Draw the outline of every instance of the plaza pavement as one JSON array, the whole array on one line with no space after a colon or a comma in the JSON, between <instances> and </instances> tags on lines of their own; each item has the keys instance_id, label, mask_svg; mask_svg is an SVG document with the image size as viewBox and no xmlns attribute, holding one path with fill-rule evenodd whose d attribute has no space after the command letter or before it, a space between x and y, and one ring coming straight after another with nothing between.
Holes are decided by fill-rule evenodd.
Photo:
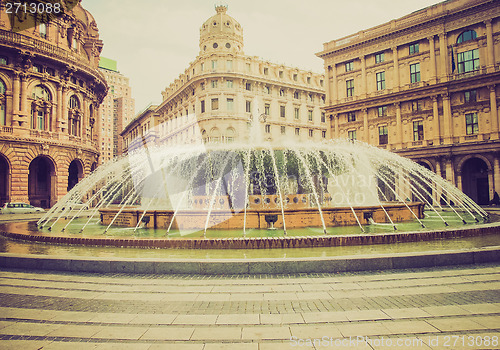
<instances>
[{"instance_id":1,"label":"plaza pavement","mask_svg":"<svg viewBox=\"0 0 500 350\"><path fill-rule=\"evenodd\" d=\"M254 275L226 276L103 274L80 274L11 270L0 270L0 349L157 349L196 350L229 349L233 350L302 349L500 349L500 276L499 263L442 268L380 271L357 273L294 275Z\"/></svg>"}]
</instances>

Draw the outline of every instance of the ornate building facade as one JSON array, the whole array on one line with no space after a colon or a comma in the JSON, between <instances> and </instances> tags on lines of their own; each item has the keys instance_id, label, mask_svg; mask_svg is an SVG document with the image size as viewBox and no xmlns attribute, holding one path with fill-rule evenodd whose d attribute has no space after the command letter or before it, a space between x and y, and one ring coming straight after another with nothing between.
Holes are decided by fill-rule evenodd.
<instances>
[{"instance_id":1,"label":"ornate building facade","mask_svg":"<svg viewBox=\"0 0 500 350\"><path fill-rule=\"evenodd\" d=\"M66 2L62 2L66 14L47 22L28 13L9 17L6 13L4 3L0 5L0 203L20 201L43 207L50 207L81 179L97 166L98 158L96 120L101 102L106 94L107 86L103 76L98 70L99 55L103 44L99 38L97 25L92 15L78 4L73 9L66 9Z\"/></svg>"},{"instance_id":2,"label":"ornate building facade","mask_svg":"<svg viewBox=\"0 0 500 350\"><path fill-rule=\"evenodd\" d=\"M324 114L321 109L325 100L323 75L260 60L259 58L245 55L243 51L243 29L235 19L228 15L226 6L217 6L215 15L208 19L200 29L199 55L189 66L162 94L163 100L157 109L159 126L149 131L157 133L157 142L171 144L202 142L222 142L245 141L248 137L248 121L251 116L262 116L266 121L262 126L265 138L271 141L286 138L298 141L317 140L327 137L327 125ZM125 147L131 142L130 134L124 133ZM134 123L141 124L140 117Z\"/></svg>"},{"instance_id":3,"label":"ornate building facade","mask_svg":"<svg viewBox=\"0 0 500 350\"><path fill-rule=\"evenodd\" d=\"M323 51L317 54L325 63L327 101L325 109L329 119L332 137L356 139L390 150L412 159L450 181L480 204L488 204L500 190L500 146L498 100L500 92L500 7L497 0L452 0L437 4L384 24L325 44Z\"/></svg>"}]
</instances>

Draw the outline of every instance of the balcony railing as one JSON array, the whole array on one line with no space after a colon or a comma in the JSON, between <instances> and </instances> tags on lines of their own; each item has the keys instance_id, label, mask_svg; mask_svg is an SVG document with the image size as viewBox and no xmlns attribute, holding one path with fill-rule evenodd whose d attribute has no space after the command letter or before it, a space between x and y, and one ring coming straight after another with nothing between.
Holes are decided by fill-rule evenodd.
<instances>
[{"instance_id":1,"label":"balcony railing","mask_svg":"<svg viewBox=\"0 0 500 350\"><path fill-rule=\"evenodd\" d=\"M0 30L0 43L13 46L17 48L23 48L28 50L35 51L74 65L88 74L97 78L103 81L105 80L104 76L96 69L94 69L89 65L81 63L86 59L84 55L77 55L69 49L64 49L46 42L25 35L4 30Z\"/></svg>"},{"instance_id":2,"label":"balcony railing","mask_svg":"<svg viewBox=\"0 0 500 350\"><path fill-rule=\"evenodd\" d=\"M12 134L13 132L13 128L11 127L5 126L1 126L0 129L0 133L7 133Z\"/></svg>"}]
</instances>

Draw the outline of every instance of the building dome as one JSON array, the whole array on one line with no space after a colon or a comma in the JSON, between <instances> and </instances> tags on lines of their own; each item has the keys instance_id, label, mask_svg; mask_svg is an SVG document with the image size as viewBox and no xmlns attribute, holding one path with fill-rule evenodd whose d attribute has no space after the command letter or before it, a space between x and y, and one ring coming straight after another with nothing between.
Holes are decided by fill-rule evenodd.
<instances>
[{"instance_id":1,"label":"building dome","mask_svg":"<svg viewBox=\"0 0 500 350\"><path fill-rule=\"evenodd\" d=\"M204 23L200 29L200 54L218 52L223 50L227 52L243 53L243 30L240 24L232 17L227 14L227 6L223 5L219 5L215 7L216 11L215 15L211 17Z\"/></svg>"}]
</instances>

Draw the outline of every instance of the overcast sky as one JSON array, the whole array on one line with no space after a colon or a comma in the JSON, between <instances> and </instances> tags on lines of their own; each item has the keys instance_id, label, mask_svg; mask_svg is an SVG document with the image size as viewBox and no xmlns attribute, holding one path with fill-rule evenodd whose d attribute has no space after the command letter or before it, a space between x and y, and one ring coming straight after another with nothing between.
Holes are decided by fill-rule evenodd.
<instances>
[{"instance_id":1,"label":"overcast sky","mask_svg":"<svg viewBox=\"0 0 500 350\"><path fill-rule=\"evenodd\" d=\"M227 0L223 2L207 0L83 0L82 5L95 17L104 46L102 56L116 60L120 72L129 78L138 113L149 104L161 102L161 92L186 69L199 53L199 27L215 13L214 5L221 3L228 4L228 14L243 26L245 54L260 57L266 60L316 72L323 73L323 60L314 55L322 49L324 42L331 41L386 22L439 2L435 0L346 0Z\"/></svg>"}]
</instances>

